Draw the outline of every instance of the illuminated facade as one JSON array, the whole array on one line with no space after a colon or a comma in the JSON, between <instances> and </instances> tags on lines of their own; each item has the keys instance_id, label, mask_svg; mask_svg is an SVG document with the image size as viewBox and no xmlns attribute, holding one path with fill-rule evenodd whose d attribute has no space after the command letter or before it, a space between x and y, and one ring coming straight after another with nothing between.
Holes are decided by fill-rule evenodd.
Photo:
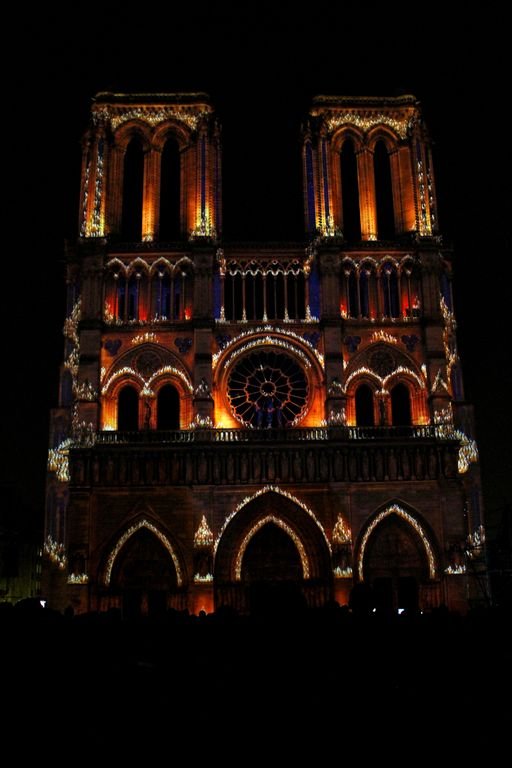
<instances>
[{"instance_id":1,"label":"illuminated facade","mask_svg":"<svg viewBox=\"0 0 512 768\"><path fill-rule=\"evenodd\" d=\"M431 609L442 604L462 612L481 597L484 537L478 464L471 409L464 400L451 293L450 253L443 248L438 228L434 177L429 139L415 98L317 97L305 124L303 142L305 242L238 246L222 240L220 139L213 108L205 94L156 94L150 96L99 94L93 102L91 126L84 139L79 238L68 258L69 309L59 405L52 415L42 589L54 605L82 611L120 608L126 616L161 613L169 608L211 611L224 604L244 613L267 604L319 606L332 599L347 604L353 584L368 583L377 609Z\"/></svg>"}]
</instances>

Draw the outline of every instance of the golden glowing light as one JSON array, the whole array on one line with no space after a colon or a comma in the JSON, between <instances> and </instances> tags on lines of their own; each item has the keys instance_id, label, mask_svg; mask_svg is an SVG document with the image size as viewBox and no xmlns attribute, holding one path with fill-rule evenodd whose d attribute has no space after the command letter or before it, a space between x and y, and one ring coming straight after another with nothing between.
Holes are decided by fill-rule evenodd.
<instances>
[{"instance_id":1,"label":"golden glowing light","mask_svg":"<svg viewBox=\"0 0 512 768\"><path fill-rule=\"evenodd\" d=\"M345 111L338 113L332 109L326 112L322 110L323 113L327 115L326 121L329 132L333 132L341 127L351 125L360 129L365 133L377 125L384 125L390 128L402 139L406 138L409 127L413 125L416 119L416 114L406 117L394 118L387 113L381 112L366 112ZM316 110L313 110L311 114L315 114Z\"/></svg>"},{"instance_id":2,"label":"golden glowing light","mask_svg":"<svg viewBox=\"0 0 512 768\"><path fill-rule=\"evenodd\" d=\"M76 346L78 343L78 335L77 330L81 315L81 298L79 297L75 303L69 316L65 319L63 331L65 337L71 339Z\"/></svg>"},{"instance_id":3,"label":"golden glowing light","mask_svg":"<svg viewBox=\"0 0 512 768\"><path fill-rule=\"evenodd\" d=\"M241 332L227 342L222 350L212 355L212 368L215 369L220 358L231 348L236 345L242 339L255 336L263 333L267 334L263 339L259 339L258 342L269 344L273 343L273 337L269 336L268 333L277 334L281 334L294 340L305 346L317 359L321 367L324 368L324 356L305 338L290 329L265 325L256 328ZM283 342L279 346L284 346L303 355L295 346L289 345ZM277 341L275 345L279 345ZM308 360L308 368L310 364Z\"/></svg>"},{"instance_id":4,"label":"golden glowing light","mask_svg":"<svg viewBox=\"0 0 512 768\"><path fill-rule=\"evenodd\" d=\"M145 332L135 336L131 339L131 343L134 345L145 343L152 343L157 344L159 343L159 339L157 334L153 332Z\"/></svg>"},{"instance_id":5,"label":"golden glowing light","mask_svg":"<svg viewBox=\"0 0 512 768\"><path fill-rule=\"evenodd\" d=\"M351 381L360 376L365 375L372 377L379 383L382 390L387 392L387 386L394 377L402 374L415 380L421 389L425 389L426 387L425 381L417 375L414 371L407 367L400 365L395 368L392 372L384 377L379 376L376 372L366 366L362 366L353 371L347 378L345 382L345 391L346 391Z\"/></svg>"},{"instance_id":6,"label":"golden glowing light","mask_svg":"<svg viewBox=\"0 0 512 768\"><path fill-rule=\"evenodd\" d=\"M201 574L197 573L194 576L194 582L197 583L211 583L215 580L213 574L209 573L204 575L199 575Z\"/></svg>"},{"instance_id":7,"label":"golden glowing light","mask_svg":"<svg viewBox=\"0 0 512 768\"><path fill-rule=\"evenodd\" d=\"M465 574L467 569L465 564L459 564L454 566L450 565L445 568L444 572L449 575L460 575Z\"/></svg>"},{"instance_id":8,"label":"golden glowing light","mask_svg":"<svg viewBox=\"0 0 512 768\"><path fill-rule=\"evenodd\" d=\"M434 420L436 436L442 439L454 439L459 441L458 464L458 470L459 474L463 474L467 472L471 463L477 463L479 458L477 445L475 440L467 436L462 430L456 429L453 424L453 416L451 407L442 409L435 412L434 416Z\"/></svg>"},{"instance_id":9,"label":"golden glowing light","mask_svg":"<svg viewBox=\"0 0 512 768\"><path fill-rule=\"evenodd\" d=\"M226 518L218 535L214 547L214 555L216 554L220 541L227 527L234 517L249 503L267 493L276 493L288 499L296 504L312 518L320 530L322 535L329 550L331 552L331 546L324 529L321 523L312 510L307 505L292 494L276 485L266 485L251 495L244 498L232 511Z\"/></svg>"},{"instance_id":10,"label":"golden glowing light","mask_svg":"<svg viewBox=\"0 0 512 768\"><path fill-rule=\"evenodd\" d=\"M359 551L358 564L358 574L360 582L364 580L364 573L363 571L365 550L370 536L378 525L389 515L396 514L409 523L419 536L424 546L429 566L429 578L433 580L436 576L436 570L434 554L428 538L425 532L417 520L405 510L397 504L393 504L381 512L374 518L366 529L362 539Z\"/></svg>"},{"instance_id":11,"label":"golden glowing light","mask_svg":"<svg viewBox=\"0 0 512 768\"><path fill-rule=\"evenodd\" d=\"M49 471L56 473L57 479L61 482L66 482L70 480L69 467L69 448L73 446L74 442L72 438L66 438L55 448L49 449L47 467Z\"/></svg>"},{"instance_id":12,"label":"golden glowing light","mask_svg":"<svg viewBox=\"0 0 512 768\"><path fill-rule=\"evenodd\" d=\"M203 515L199 526L197 530L194 535L194 547L198 548L205 547L211 547L214 542L214 537L212 532L209 526L205 515Z\"/></svg>"},{"instance_id":13,"label":"golden glowing light","mask_svg":"<svg viewBox=\"0 0 512 768\"><path fill-rule=\"evenodd\" d=\"M235 562L235 579L240 582L241 578L242 561L247 547L253 536L267 524L272 523L279 527L289 535L295 545L300 557L301 561L304 579L308 579L310 575L309 562L302 542L293 529L279 518L271 514L259 520L250 530L246 535L243 540L238 551Z\"/></svg>"},{"instance_id":14,"label":"golden glowing light","mask_svg":"<svg viewBox=\"0 0 512 768\"><path fill-rule=\"evenodd\" d=\"M70 573L67 579L67 583L73 585L86 585L90 579L86 573L78 573L80 574Z\"/></svg>"},{"instance_id":15,"label":"golden glowing light","mask_svg":"<svg viewBox=\"0 0 512 768\"><path fill-rule=\"evenodd\" d=\"M159 106L144 105L131 107L116 104L107 106L103 105L93 105L92 111L93 119L96 124L101 123L109 123L113 131L129 120L140 120L153 127L169 120L177 121L183 123L191 130L195 130L203 116L208 115L212 108L206 105L174 107L165 105Z\"/></svg>"},{"instance_id":16,"label":"golden glowing light","mask_svg":"<svg viewBox=\"0 0 512 768\"><path fill-rule=\"evenodd\" d=\"M202 416L197 413L194 419L189 425L189 430L200 429L209 429L214 428L214 424L210 416Z\"/></svg>"},{"instance_id":17,"label":"golden glowing light","mask_svg":"<svg viewBox=\"0 0 512 768\"><path fill-rule=\"evenodd\" d=\"M373 332L370 338L370 342L375 342L382 341L387 343L398 344L398 339L393 335L381 329Z\"/></svg>"},{"instance_id":18,"label":"golden glowing light","mask_svg":"<svg viewBox=\"0 0 512 768\"><path fill-rule=\"evenodd\" d=\"M342 568L338 566L333 569L334 577L338 579L343 578L352 578L353 574L353 569L349 566Z\"/></svg>"},{"instance_id":19,"label":"golden glowing light","mask_svg":"<svg viewBox=\"0 0 512 768\"><path fill-rule=\"evenodd\" d=\"M67 562L67 558L64 544L54 540L51 535L48 535L44 543L43 548L44 553L49 557L50 561L58 565L59 569L63 570Z\"/></svg>"},{"instance_id":20,"label":"golden glowing light","mask_svg":"<svg viewBox=\"0 0 512 768\"><path fill-rule=\"evenodd\" d=\"M179 561L167 536L152 523L146 519L142 519L128 528L122 536L118 540L108 557L104 577L104 582L106 586L110 586L113 565L119 553L128 540L138 531L142 528L145 528L152 532L161 542L170 554L176 571L177 582L178 586L182 586L183 580L182 573Z\"/></svg>"},{"instance_id":21,"label":"golden glowing light","mask_svg":"<svg viewBox=\"0 0 512 768\"><path fill-rule=\"evenodd\" d=\"M182 370L170 365L166 365L161 367L156 371L146 380L138 371L128 366L125 366L117 370L111 375L103 386L101 391L102 395L106 395L113 382L124 376L132 376L142 387L142 394L148 396L154 395L151 386L159 377L166 374L170 374L179 378L185 385L189 392L193 392L192 384L187 374Z\"/></svg>"},{"instance_id":22,"label":"golden glowing light","mask_svg":"<svg viewBox=\"0 0 512 768\"><path fill-rule=\"evenodd\" d=\"M335 544L343 544L350 543L352 539L351 531L348 525L343 518L341 514L338 514L337 520L332 533L332 542Z\"/></svg>"}]
</instances>

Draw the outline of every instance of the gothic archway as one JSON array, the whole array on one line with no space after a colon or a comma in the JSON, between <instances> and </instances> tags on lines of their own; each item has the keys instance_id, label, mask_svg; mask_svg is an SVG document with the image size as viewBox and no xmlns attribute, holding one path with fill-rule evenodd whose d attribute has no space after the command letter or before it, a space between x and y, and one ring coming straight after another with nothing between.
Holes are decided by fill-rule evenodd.
<instances>
[{"instance_id":1,"label":"gothic archway","mask_svg":"<svg viewBox=\"0 0 512 768\"><path fill-rule=\"evenodd\" d=\"M418 610L420 606L422 593L436 577L436 559L431 541L432 536L415 516L397 504L392 504L370 519L361 536L357 548L358 578L372 587L374 606L378 611L390 612L402 609L410 612Z\"/></svg>"},{"instance_id":2,"label":"gothic archway","mask_svg":"<svg viewBox=\"0 0 512 768\"><path fill-rule=\"evenodd\" d=\"M124 618L139 618L145 616L157 617L163 615L169 607L181 607L180 599L183 583L183 568L172 544L167 535L149 520L143 518L135 522L121 534L109 553L104 571L104 583L110 594L117 597L117 601L122 610Z\"/></svg>"},{"instance_id":3,"label":"gothic archway","mask_svg":"<svg viewBox=\"0 0 512 768\"><path fill-rule=\"evenodd\" d=\"M265 613L289 613L305 607L321 605L332 596L331 560L329 546L324 532L312 511L289 495L269 487L247 500L228 517L216 544L214 569L216 607L227 605L240 612Z\"/></svg>"},{"instance_id":4,"label":"gothic archway","mask_svg":"<svg viewBox=\"0 0 512 768\"><path fill-rule=\"evenodd\" d=\"M165 384L158 390L157 399L157 429L162 430L175 430L180 428L180 398L177 389L171 384Z\"/></svg>"},{"instance_id":5,"label":"gothic archway","mask_svg":"<svg viewBox=\"0 0 512 768\"><path fill-rule=\"evenodd\" d=\"M117 421L117 427L119 431L134 431L138 430L138 426L139 418L138 414L139 410L139 399L138 394L135 388L128 383L120 390L118 398Z\"/></svg>"}]
</instances>

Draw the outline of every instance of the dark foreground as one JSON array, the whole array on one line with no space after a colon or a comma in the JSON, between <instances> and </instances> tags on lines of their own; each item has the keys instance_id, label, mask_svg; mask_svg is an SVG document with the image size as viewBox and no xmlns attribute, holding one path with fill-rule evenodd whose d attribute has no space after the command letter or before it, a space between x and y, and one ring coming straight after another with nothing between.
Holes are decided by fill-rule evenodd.
<instances>
[{"instance_id":1,"label":"dark foreground","mask_svg":"<svg viewBox=\"0 0 512 768\"><path fill-rule=\"evenodd\" d=\"M131 762L206 765L214 764L259 765L341 765L348 759L383 759L415 765L434 760L439 764L471 758L509 756L512 727L512 646L510 616L490 610L461 617L440 612L429 615L386 617L353 614L336 606L288 616L237 617L227 613L198 618L172 612L157 621L123 622L116 613L70 617L43 609L2 611L2 661L3 737L6 744L15 745L17 763L30 756L50 757L57 766L93 758L97 764Z\"/></svg>"}]
</instances>

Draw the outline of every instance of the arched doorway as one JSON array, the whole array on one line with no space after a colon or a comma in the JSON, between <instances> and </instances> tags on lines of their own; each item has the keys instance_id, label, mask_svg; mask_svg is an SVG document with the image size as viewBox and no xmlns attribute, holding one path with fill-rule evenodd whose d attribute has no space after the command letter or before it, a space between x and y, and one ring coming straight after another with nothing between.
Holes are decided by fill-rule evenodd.
<instances>
[{"instance_id":1,"label":"arched doorway","mask_svg":"<svg viewBox=\"0 0 512 768\"><path fill-rule=\"evenodd\" d=\"M411 426L412 422L411 413L411 408L410 393L408 387L402 383L398 383L391 389L391 395L392 425L402 427Z\"/></svg>"},{"instance_id":2,"label":"arched doorway","mask_svg":"<svg viewBox=\"0 0 512 768\"><path fill-rule=\"evenodd\" d=\"M277 614L303 609L306 603L301 590L303 570L299 552L291 537L276 524L269 522L262 527L251 539L245 551L242 562L241 579L247 586L249 609L252 614Z\"/></svg>"},{"instance_id":3,"label":"arched doorway","mask_svg":"<svg viewBox=\"0 0 512 768\"><path fill-rule=\"evenodd\" d=\"M139 399L138 394L134 387L127 385L120 390L118 398L117 427L119 431L134 431L138 430L138 419Z\"/></svg>"},{"instance_id":4,"label":"arched doorway","mask_svg":"<svg viewBox=\"0 0 512 768\"><path fill-rule=\"evenodd\" d=\"M356 422L357 426L374 426L374 412L373 393L370 387L366 384L362 384L357 388L355 397L356 417Z\"/></svg>"},{"instance_id":5,"label":"arched doorway","mask_svg":"<svg viewBox=\"0 0 512 768\"><path fill-rule=\"evenodd\" d=\"M271 615L296 613L307 606L314 607L322 605L332 597L332 568L329 547L325 534L312 512L299 501L273 488L256 494L242 505L221 531L214 563L215 607L227 606L239 612Z\"/></svg>"},{"instance_id":6,"label":"arched doorway","mask_svg":"<svg viewBox=\"0 0 512 768\"><path fill-rule=\"evenodd\" d=\"M157 398L157 429L162 430L175 430L180 428L180 402L178 393L174 386L166 384L159 390Z\"/></svg>"},{"instance_id":7,"label":"arched doorway","mask_svg":"<svg viewBox=\"0 0 512 768\"><path fill-rule=\"evenodd\" d=\"M119 553L114 564L111 581L111 587L114 592L120 593L124 619L137 618L145 616L153 617L163 615L167 609L170 595L176 591L177 587L176 571L170 554L154 534L145 527L141 527L126 542Z\"/></svg>"},{"instance_id":8,"label":"arched doorway","mask_svg":"<svg viewBox=\"0 0 512 768\"><path fill-rule=\"evenodd\" d=\"M417 611L419 604L420 585L429 579L429 566L424 543L418 533L407 521L397 514L388 514L377 524L369 537L365 547L363 565L364 581L372 587L374 606L380 612L391 612L403 609L409 612Z\"/></svg>"}]
</instances>

